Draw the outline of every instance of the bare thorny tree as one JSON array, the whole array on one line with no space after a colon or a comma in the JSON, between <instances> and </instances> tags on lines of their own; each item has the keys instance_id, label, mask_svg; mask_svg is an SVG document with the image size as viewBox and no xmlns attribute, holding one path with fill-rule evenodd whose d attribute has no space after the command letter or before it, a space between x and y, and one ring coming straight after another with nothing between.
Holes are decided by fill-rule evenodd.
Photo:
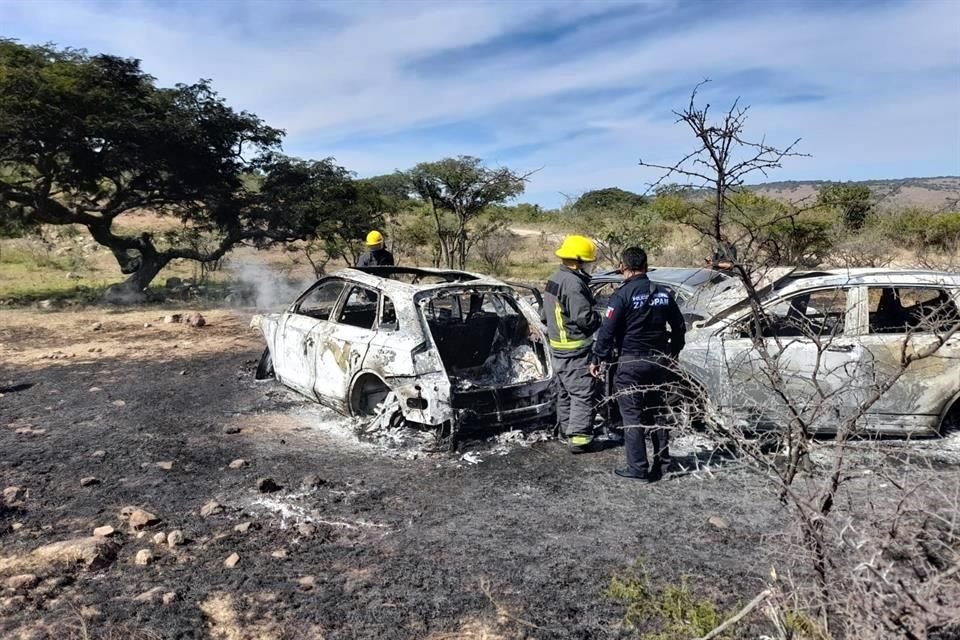
<instances>
[{"instance_id":1,"label":"bare thorny tree","mask_svg":"<svg viewBox=\"0 0 960 640\"><path fill-rule=\"evenodd\" d=\"M700 90L710 80L704 80L693 89L688 106L683 110L674 112L679 122L685 124L698 140L698 146L675 163L670 165L640 161L640 166L663 171L662 176L649 186L648 192L668 183L671 179L681 178L687 181L689 186L712 192L712 206L707 210L692 200L689 205L699 216L690 216L686 222L697 231L719 244L726 242L741 243L748 240L751 244L757 240L747 223L737 230L739 237L730 237L730 231L734 229L732 216L744 213L733 197L743 189L748 179L759 174L766 177L771 170L780 168L785 158L807 156L795 150L801 139L781 148L768 144L765 139L756 142L743 138L750 107L740 106L739 99L735 101L719 122L710 121L710 105L697 106L697 97ZM792 211L782 215L786 217L797 215Z\"/></svg>"},{"instance_id":2,"label":"bare thorny tree","mask_svg":"<svg viewBox=\"0 0 960 640\"><path fill-rule=\"evenodd\" d=\"M698 139L698 148L673 165L640 164L666 171L654 187L677 175L696 181L713 191L712 206L700 210L698 231L718 244L732 240L744 243L733 268L743 294L743 302L706 331L711 339L689 341L688 348L700 348L706 374L678 373L670 394L683 398L684 413L702 416L701 424L752 469L769 478L787 516L783 533L793 544L779 547L783 564L746 610L763 609L779 638L945 638L960 622L960 486L956 474L945 477L904 446L891 446L872 436L869 427L882 420L892 401L909 404L931 385L949 383L950 355L959 356L960 323L955 290L931 300L905 300L911 293L893 285L868 285L852 273L811 294L782 293L753 241L761 230L742 225L734 197L748 176L777 168L785 158L802 155L794 150L799 140L782 149L743 138L748 109L735 103L718 122L710 122L707 107L697 106L698 84L686 109L676 114ZM897 297L900 319L881 329L885 298ZM679 431L692 422L673 421ZM932 372L926 383L922 371Z\"/></svg>"}]
</instances>

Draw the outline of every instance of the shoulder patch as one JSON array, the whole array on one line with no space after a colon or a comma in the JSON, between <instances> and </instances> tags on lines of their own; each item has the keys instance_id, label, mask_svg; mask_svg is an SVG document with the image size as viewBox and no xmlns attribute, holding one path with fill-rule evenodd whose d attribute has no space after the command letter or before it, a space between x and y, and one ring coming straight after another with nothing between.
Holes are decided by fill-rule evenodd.
<instances>
[{"instance_id":1,"label":"shoulder patch","mask_svg":"<svg viewBox=\"0 0 960 640\"><path fill-rule=\"evenodd\" d=\"M614 308L610 306L608 306L605 315L607 319L609 319L613 318L614 314Z\"/></svg>"}]
</instances>

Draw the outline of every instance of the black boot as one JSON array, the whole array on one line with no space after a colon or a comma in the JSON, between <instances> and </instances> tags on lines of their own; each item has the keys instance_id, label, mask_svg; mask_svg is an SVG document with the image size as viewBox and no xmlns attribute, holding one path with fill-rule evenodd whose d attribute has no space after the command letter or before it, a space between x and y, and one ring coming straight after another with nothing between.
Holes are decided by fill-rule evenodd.
<instances>
[{"instance_id":1,"label":"black boot","mask_svg":"<svg viewBox=\"0 0 960 640\"><path fill-rule=\"evenodd\" d=\"M621 468L617 468L614 470L614 474L620 477L630 479L641 480L646 482L650 482L651 478L649 473L644 471L638 471L628 466Z\"/></svg>"}]
</instances>

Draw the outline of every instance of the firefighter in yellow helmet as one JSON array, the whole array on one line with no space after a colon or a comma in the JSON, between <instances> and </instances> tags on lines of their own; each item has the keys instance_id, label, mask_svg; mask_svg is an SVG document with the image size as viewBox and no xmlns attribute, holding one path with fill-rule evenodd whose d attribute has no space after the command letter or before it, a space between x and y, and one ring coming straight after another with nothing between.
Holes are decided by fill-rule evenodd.
<instances>
[{"instance_id":1,"label":"firefighter in yellow helmet","mask_svg":"<svg viewBox=\"0 0 960 640\"><path fill-rule=\"evenodd\" d=\"M596 248L592 240L584 236L572 235L565 238L555 254L563 263L545 284L544 311L553 358L554 371L559 383L557 410L558 427L562 435L566 437L573 453L588 451L593 443L593 424L595 415L594 394L594 382L589 370L594 335L602 323L602 318L595 308L596 302L589 286L591 268L596 259Z\"/></svg>"},{"instance_id":2,"label":"firefighter in yellow helmet","mask_svg":"<svg viewBox=\"0 0 960 640\"><path fill-rule=\"evenodd\" d=\"M366 237L366 244L368 251L359 257L357 265L359 267L395 266L394 255L384 248L384 238L381 232L374 230L368 233Z\"/></svg>"}]
</instances>

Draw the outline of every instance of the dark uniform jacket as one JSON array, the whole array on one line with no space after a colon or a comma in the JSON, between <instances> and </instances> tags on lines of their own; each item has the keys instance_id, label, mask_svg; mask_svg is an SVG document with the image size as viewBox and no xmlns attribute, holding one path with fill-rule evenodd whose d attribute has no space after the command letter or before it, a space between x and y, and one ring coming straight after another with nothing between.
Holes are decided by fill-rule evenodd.
<instances>
[{"instance_id":1,"label":"dark uniform jacket","mask_svg":"<svg viewBox=\"0 0 960 640\"><path fill-rule=\"evenodd\" d=\"M360 257L356 266L360 267L389 266L395 266L393 254L385 249L378 249L364 253Z\"/></svg>"},{"instance_id":2,"label":"dark uniform jacket","mask_svg":"<svg viewBox=\"0 0 960 640\"><path fill-rule=\"evenodd\" d=\"M668 291L652 284L646 276L636 276L627 280L611 298L593 349L594 354L600 361L611 361L615 356L615 350L622 356L639 356L659 353L677 356L683 348L686 328L682 314L672 294Z\"/></svg>"},{"instance_id":3,"label":"dark uniform jacket","mask_svg":"<svg viewBox=\"0 0 960 640\"><path fill-rule=\"evenodd\" d=\"M547 323L549 340L555 357L571 357L584 354L589 354L594 334L603 320L594 307L596 303L589 286L590 279L588 275L562 265L548 280L544 297L544 319Z\"/></svg>"}]
</instances>

